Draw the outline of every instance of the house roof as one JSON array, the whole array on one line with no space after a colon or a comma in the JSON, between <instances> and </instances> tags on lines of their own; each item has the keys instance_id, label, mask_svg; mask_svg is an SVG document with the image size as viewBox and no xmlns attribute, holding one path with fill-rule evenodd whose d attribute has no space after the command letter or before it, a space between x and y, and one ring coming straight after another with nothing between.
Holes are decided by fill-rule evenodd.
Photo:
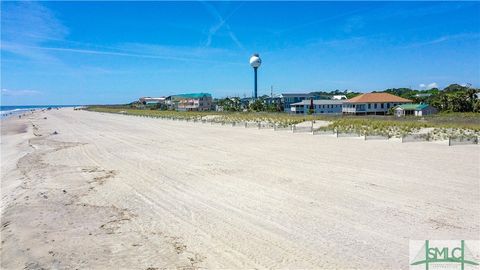
<instances>
[{"instance_id":1,"label":"house roof","mask_svg":"<svg viewBox=\"0 0 480 270\"><path fill-rule=\"evenodd\" d=\"M314 95L307 93L283 93L279 96L284 97L313 97Z\"/></svg>"},{"instance_id":2,"label":"house roof","mask_svg":"<svg viewBox=\"0 0 480 270\"><path fill-rule=\"evenodd\" d=\"M341 105L346 101L344 100L313 100L313 104L316 105ZM300 105L310 105L312 101L308 100L303 100L303 101L291 104L291 106Z\"/></svg>"},{"instance_id":3,"label":"house roof","mask_svg":"<svg viewBox=\"0 0 480 270\"><path fill-rule=\"evenodd\" d=\"M428 107L430 105L426 104L405 104L397 106L397 108L400 108L404 110L422 110Z\"/></svg>"},{"instance_id":4,"label":"house roof","mask_svg":"<svg viewBox=\"0 0 480 270\"><path fill-rule=\"evenodd\" d=\"M188 93L190 94L185 94L173 95L170 97L175 98L201 98L206 96L207 97L211 97L211 94L207 93Z\"/></svg>"},{"instance_id":5,"label":"house roof","mask_svg":"<svg viewBox=\"0 0 480 270\"><path fill-rule=\"evenodd\" d=\"M344 102L349 103L375 103L394 102L411 102L413 101L403 98L387 93L366 93L361 95L359 95Z\"/></svg>"}]
</instances>

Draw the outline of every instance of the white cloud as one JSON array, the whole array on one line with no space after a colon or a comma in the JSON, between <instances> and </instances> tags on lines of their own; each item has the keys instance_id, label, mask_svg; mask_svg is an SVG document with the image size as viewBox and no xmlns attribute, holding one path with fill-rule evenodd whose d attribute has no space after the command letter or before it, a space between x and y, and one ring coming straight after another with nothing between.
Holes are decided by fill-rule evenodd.
<instances>
[{"instance_id":1,"label":"white cloud","mask_svg":"<svg viewBox=\"0 0 480 270\"><path fill-rule=\"evenodd\" d=\"M144 59L223 64L238 64L240 62L228 61L228 57L232 55L232 51L209 47L212 38L220 28L224 28L234 43L241 47L242 45L230 28L227 21L242 5L238 5L228 16L222 17L216 8L210 4L204 3L211 16L218 20L218 25L212 27L208 38L207 47L181 46L169 46L154 44L127 43L112 45L108 47L66 40L68 29L55 17L53 12L38 2L9 2L2 6L2 39L0 45L1 52L8 52L40 63L57 64L65 68L73 69L68 64L62 61L62 55L69 54L78 54L104 56L146 58ZM55 41L55 46L50 46L50 41Z\"/></svg>"},{"instance_id":2,"label":"white cloud","mask_svg":"<svg viewBox=\"0 0 480 270\"><path fill-rule=\"evenodd\" d=\"M54 58L44 52L37 50L27 49L23 46L39 46L43 43L53 40L58 40L62 41L67 34L68 31L49 9L36 2L31 2L11 2L3 4L1 13L2 17L2 41L1 50L26 57L30 59L48 61L54 60Z\"/></svg>"},{"instance_id":3,"label":"white cloud","mask_svg":"<svg viewBox=\"0 0 480 270\"><path fill-rule=\"evenodd\" d=\"M16 46L16 49L21 50L29 51L33 50L38 51L49 51L61 53L73 53L91 55L111 56L122 57L130 57L161 60L167 60L189 62L227 64L243 64L239 62L220 60L215 60L220 58L219 57L213 58L208 56L214 55L218 55L224 51L207 48L185 47L174 47L160 46L145 44L137 44L135 45L122 45L113 50L104 50L90 49L74 48L35 46ZM220 55L226 56L227 51Z\"/></svg>"},{"instance_id":4,"label":"white cloud","mask_svg":"<svg viewBox=\"0 0 480 270\"><path fill-rule=\"evenodd\" d=\"M320 19L292 26L279 31L273 31L277 34L281 34L287 32L294 31L323 23L334 20L337 20L344 17L371 10L371 8L362 8L350 11L344 13L330 14L333 16L327 17L323 17Z\"/></svg>"},{"instance_id":5,"label":"white cloud","mask_svg":"<svg viewBox=\"0 0 480 270\"><path fill-rule=\"evenodd\" d=\"M213 17L217 20L217 23L212 26L209 30L206 43L205 41L205 46L208 47L211 45L213 38L220 29L224 28L230 38L240 49L244 49L243 44L239 41L237 37L231 28L227 21L243 4L238 5L232 12L225 17L223 17L217 9L212 5L206 2L202 1L200 2L210 14Z\"/></svg>"},{"instance_id":6,"label":"white cloud","mask_svg":"<svg viewBox=\"0 0 480 270\"><path fill-rule=\"evenodd\" d=\"M425 84L423 83L419 84L420 89L424 89L428 90L434 88L438 88L438 84L435 82L431 82L433 83Z\"/></svg>"},{"instance_id":7,"label":"white cloud","mask_svg":"<svg viewBox=\"0 0 480 270\"><path fill-rule=\"evenodd\" d=\"M11 2L6 4L2 11L2 40L6 40L24 43L36 43L54 39L55 40L62 40L68 32L67 28L59 21L49 9L36 2L31 2L23 1L21 2Z\"/></svg>"},{"instance_id":8,"label":"white cloud","mask_svg":"<svg viewBox=\"0 0 480 270\"><path fill-rule=\"evenodd\" d=\"M478 41L480 38L480 34L478 33L459 33L461 34L448 35L439 37L435 39L426 41L413 43L406 46L404 47L408 48L419 47L430 45L433 45L445 42L453 41L458 40L471 40Z\"/></svg>"},{"instance_id":9,"label":"white cloud","mask_svg":"<svg viewBox=\"0 0 480 270\"><path fill-rule=\"evenodd\" d=\"M1 95L6 96L29 96L41 94L41 92L40 91L32 90L15 90L5 89L1 89Z\"/></svg>"},{"instance_id":10,"label":"white cloud","mask_svg":"<svg viewBox=\"0 0 480 270\"><path fill-rule=\"evenodd\" d=\"M193 59L197 59L206 58L206 59L217 58L218 59L230 55L235 52L226 49L206 47L169 46L154 44L129 43L125 43L117 46L117 50L120 50L133 53L139 53L153 55L161 57L174 57L183 58L188 60Z\"/></svg>"},{"instance_id":11,"label":"white cloud","mask_svg":"<svg viewBox=\"0 0 480 270\"><path fill-rule=\"evenodd\" d=\"M426 88L428 89L437 88L438 88L438 84L435 82L428 84Z\"/></svg>"}]
</instances>

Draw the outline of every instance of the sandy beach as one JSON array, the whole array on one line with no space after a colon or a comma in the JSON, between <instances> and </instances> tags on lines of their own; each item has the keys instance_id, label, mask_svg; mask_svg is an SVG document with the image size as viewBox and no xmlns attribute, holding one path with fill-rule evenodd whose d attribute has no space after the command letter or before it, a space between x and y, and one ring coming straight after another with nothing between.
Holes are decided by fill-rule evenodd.
<instances>
[{"instance_id":1,"label":"sandy beach","mask_svg":"<svg viewBox=\"0 0 480 270\"><path fill-rule=\"evenodd\" d=\"M480 147L475 145L449 147L438 143L403 143L388 141L366 141L356 138L339 138L281 131L251 129L81 111L66 109L38 112L26 117L2 120L1 153L1 269L198 269L292 268L325 269L409 269L409 239L478 239L480 232Z\"/></svg>"}]
</instances>

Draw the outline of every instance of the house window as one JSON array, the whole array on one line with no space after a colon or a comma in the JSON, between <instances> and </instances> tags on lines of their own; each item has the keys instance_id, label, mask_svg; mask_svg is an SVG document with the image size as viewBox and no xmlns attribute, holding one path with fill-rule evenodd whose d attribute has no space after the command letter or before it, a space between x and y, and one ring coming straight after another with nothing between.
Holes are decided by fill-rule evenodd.
<instances>
[{"instance_id":1,"label":"house window","mask_svg":"<svg viewBox=\"0 0 480 270\"><path fill-rule=\"evenodd\" d=\"M377 104L375 102L374 107L374 109L377 109Z\"/></svg>"},{"instance_id":2,"label":"house window","mask_svg":"<svg viewBox=\"0 0 480 270\"><path fill-rule=\"evenodd\" d=\"M390 108L390 103L387 103L387 108Z\"/></svg>"},{"instance_id":3,"label":"house window","mask_svg":"<svg viewBox=\"0 0 480 270\"><path fill-rule=\"evenodd\" d=\"M384 108L384 104L382 102L381 104L381 108L383 109Z\"/></svg>"},{"instance_id":4,"label":"house window","mask_svg":"<svg viewBox=\"0 0 480 270\"><path fill-rule=\"evenodd\" d=\"M368 107L368 109L371 109L371 104L369 102Z\"/></svg>"}]
</instances>

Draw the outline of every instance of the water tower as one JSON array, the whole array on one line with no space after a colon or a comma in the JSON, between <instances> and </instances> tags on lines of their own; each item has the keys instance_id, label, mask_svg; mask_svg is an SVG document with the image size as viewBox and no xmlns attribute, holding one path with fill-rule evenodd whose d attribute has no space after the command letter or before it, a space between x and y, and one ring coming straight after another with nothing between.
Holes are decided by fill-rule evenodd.
<instances>
[{"instance_id":1,"label":"water tower","mask_svg":"<svg viewBox=\"0 0 480 270\"><path fill-rule=\"evenodd\" d=\"M254 99L257 99L257 70L258 68L261 64L261 60L259 56L259 54L253 54L253 55L250 59L250 65L253 67L254 71Z\"/></svg>"}]
</instances>

